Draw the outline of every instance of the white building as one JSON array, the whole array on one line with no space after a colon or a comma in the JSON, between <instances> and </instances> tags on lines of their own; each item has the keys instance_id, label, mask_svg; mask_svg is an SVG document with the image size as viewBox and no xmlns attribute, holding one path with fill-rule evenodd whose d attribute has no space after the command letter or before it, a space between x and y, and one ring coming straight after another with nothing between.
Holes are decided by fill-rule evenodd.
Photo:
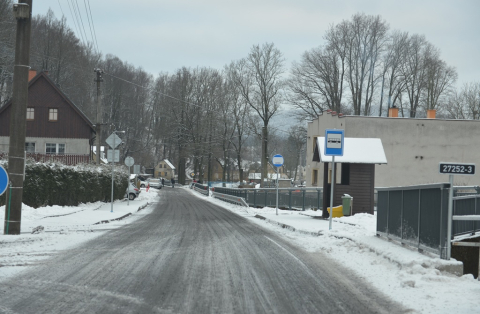
<instances>
[{"instance_id":1,"label":"white building","mask_svg":"<svg viewBox=\"0 0 480 314\"><path fill-rule=\"evenodd\" d=\"M325 137L325 129L344 129L346 138L380 138L382 142L388 164L380 165L375 167L375 186L379 187L394 186L401 186L444 182L448 182L448 175L439 173L439 162L473 163L480 164L480 121L474 120L420 119L415 118L348 116L339 115L334 112L328 112L308 123L307 159L307 172L306 176L307 186L323 186L323 176L324 168L322 163L312 161L317 137ZM454 185L480 185L480 176L478 172L474 175L454 175ZM395 113L389 115L395 116Z\"/></svg>"}]
</instances>

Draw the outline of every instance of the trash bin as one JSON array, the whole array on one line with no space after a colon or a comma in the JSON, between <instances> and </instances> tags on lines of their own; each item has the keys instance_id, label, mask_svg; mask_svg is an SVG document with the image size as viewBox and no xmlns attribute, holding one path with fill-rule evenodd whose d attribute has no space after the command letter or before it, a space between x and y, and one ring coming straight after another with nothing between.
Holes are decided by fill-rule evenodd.
<instances>
[{"instance_id":1,"label":"trash bin","mask_svg":"<svg viewBox=\"0 0 480 314\"><path fill-rule=\"evenodd\" d=\"M350 216L351 214L352 205L353 201L353 197L347 194L344 194L344 196L342 196L343 214L345 216Z\"/></svg>"}]
</instances>

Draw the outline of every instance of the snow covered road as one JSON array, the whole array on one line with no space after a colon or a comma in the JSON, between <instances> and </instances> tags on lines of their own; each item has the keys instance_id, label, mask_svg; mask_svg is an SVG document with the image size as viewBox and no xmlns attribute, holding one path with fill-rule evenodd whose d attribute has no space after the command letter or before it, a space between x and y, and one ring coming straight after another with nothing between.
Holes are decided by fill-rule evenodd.
<instances>
[{"instance_id":1,"label":"snow covered road","mask_svg":"<svg viewBox=\"0 0 480 314\"><path fill-rule=\"evenodd\" d=\"M367 285L350 271L334 263L321 252L310 253L300 249L276 234L262 228L240 216L197 198L184 189L165 189L157 206L142 217L120 228L112 230L93 240L49 259L41 261L39 266L2 282L0 298L0 313L93 313L241 313L403 313L407 312L398 304L388 300L380 293Z\"/></svg>"}]
</instances>

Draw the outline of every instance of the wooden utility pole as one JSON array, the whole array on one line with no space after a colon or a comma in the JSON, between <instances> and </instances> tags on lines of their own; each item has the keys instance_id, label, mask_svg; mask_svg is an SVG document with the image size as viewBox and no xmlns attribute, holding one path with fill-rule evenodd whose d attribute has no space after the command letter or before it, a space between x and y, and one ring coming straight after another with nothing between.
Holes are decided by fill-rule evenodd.
<instances>
[{"instance_id":1,"label":"wooden utility pole","mask_svg":"<svg viewBox=\"0 0 480 314\"><path fill-rule=\"evenodd\" d=\"M268 131L266 126L262 127L262 144L261 165L261 178L260 187L264 188L266 178L268 178L268 151L267 147L268 141Z\"/></svg>"},{"instance_id":2,"label":"wooden utility pole","mask_svg":"<svg viewBox=\"0 0 480 314\"><path fill-rule=\"evenodd\" d=\"M96 164L100 165L100 159L101 149L100 151L101 143L101 123L102 119L101 100L101 92L100 83L103 82L102 73L104 72L100 69L96 68L94 71L96 72L96 78L95 80L97 84L97 105L96 126Z\"/></svg>"},{"instance_id":3,"label":"wooden utility pole","mask_svg":"<svg viewBox=\"0 0 480 314\"><path fill-rule=\"evenodd\" d=\"M14 14L17 21L16 41L14 71L12 104L10 114L10 123L9 134L10 136L8 170L11 183L7 197L8 200L5 212L5 217L4 234L20 234L22 201L23 193L23 184L25 160L26 115L28 98L28 86L29 60L32 6L32 0L20 0L13 7Z\"/></svg>"}]
</instances>

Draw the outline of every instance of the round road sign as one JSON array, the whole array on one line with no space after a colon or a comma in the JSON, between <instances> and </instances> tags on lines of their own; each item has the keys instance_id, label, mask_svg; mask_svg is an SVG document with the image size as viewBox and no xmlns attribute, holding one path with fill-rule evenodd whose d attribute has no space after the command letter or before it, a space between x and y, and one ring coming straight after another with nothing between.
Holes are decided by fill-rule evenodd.
<instances>
[{"instance_id":1,"label":"round road sign","mask_svg":"<svg viewBox=\"0 0 480 314\"><path fill-rule=\"evenodd\" d=\"M5 169L1 166L0 167L0 195L2 195L5 191L8 185L9 180L8 175Z\"/></svg>"},{"instance_id":2,"label":"round road sign","mask_svg":"<svg viewBox=\"0 0 480 314\"><path fill-rule=\"evenodd\" d=\"M276 156L275 154L272 160L273 165L277 167L281 167L283 165L284 161L284 159L282 155L278 154Z\"/></svg>"},{"instance_id":3,"label":"round road sign","mask_svg":"<svg viewBox=\"0 0 480 314\"><path fill-rule=\"evenodd\" d=\"M134 165L134 158L129 156L125 158L125 165L129 167Z\"/></svg>"}]
</instances>

